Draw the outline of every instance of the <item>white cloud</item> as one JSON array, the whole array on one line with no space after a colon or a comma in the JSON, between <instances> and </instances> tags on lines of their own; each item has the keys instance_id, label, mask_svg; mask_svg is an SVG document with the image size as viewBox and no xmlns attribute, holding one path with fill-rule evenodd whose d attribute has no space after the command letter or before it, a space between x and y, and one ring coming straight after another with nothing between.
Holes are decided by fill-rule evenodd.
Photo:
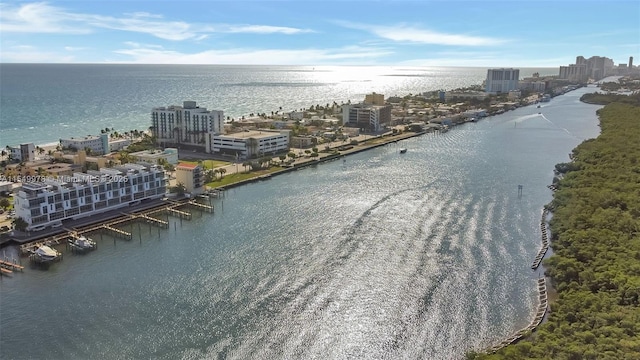
<instances>
[{"instance_id":1,"label":"white cloud","mask_svg":"<svg viewBox=\"0 0 640 360\"><path fill-rule=\"evenodd\" d=\"M8 32L31 33L56 33L85 34L90 32L89 27L84 27L72 20L70 15L58 8L50 6L45 3L31 3L16 7L12 7L7 4L0 4L0 32L4 33Z\"/></svg>"},{"instance_id":2,"label":"white cloud","mask_svg":"<svg viewBox=\"0 0 640 360\"><path fill-rule=\"evenodd\" d=\"M182 21L164 21L162 15L140 12L125 14L121 17L117 17L68 12L64 9L43 3L31 3L17 6L0 4L0 31L4 32L27 33L53 33L88 34L99 28L147 34L159 38L172 41L193 40L201 40L213 33L242 33L265 34L278 33L288 35L309 32L313 30L288 27L249 24L241 25L223 24L214 27L206 24L194 24Z\"/></svg>"},{"instance_id":3,"label":"white cloud","mask_svg":"<svg viewBox=\"0 0 640 360\"><path fill-rule=\"evenodd\" d=\"M498 45L506 42L509 40L489 37L474 36L465 34L457 34L440 32L402 24L394 26L387 26L371 25L340 21L335 22L344 27L362 30L372 33L381 38L398 42L457 46L485 46Z\"/></svg>"},{"instance_id":4,"label":"white cloud","mask_svg":"<svg viewBox=\"0 0 640 360\"><path fill-rule=\"evenodd\" d=\"M270 26L262 25L243 25L235 26L231 25L225 32L232 33L247 33L266 34L273 33L292 34L313 32L312 30L306 29L302 29L287 27Z\"/></svg>"},{"instance_id":5,"label":"white cloud","mask_svg":"<svg viewBox=\"0 0 640 360\"><path fill-rule=\"evenodd\" d=\"M480 37L457 34L450 34L407 27L377 27L371 30L380 37L395 41L404 42L412 42L426 44L451 45L464 46L478 46L497 45L505 42L504 40L485 37Z\"/></svg>"}]
</instances>

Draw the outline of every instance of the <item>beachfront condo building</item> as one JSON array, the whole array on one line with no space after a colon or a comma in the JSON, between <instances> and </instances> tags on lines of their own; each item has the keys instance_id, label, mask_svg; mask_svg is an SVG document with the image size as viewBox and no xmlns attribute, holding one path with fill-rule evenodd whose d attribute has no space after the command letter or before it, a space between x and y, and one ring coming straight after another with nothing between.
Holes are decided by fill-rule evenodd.
<instances>
[{"instance_id":1,"label":"beachfront condo building","mask_svg":"<svg viewBox=\"0 0 640 360\"><path fill-rule=\"evenodd\" d=\"M485 92L495 94L508 93L509 91L518 89L519 73L519 69L507 68L502 68L498 69L488 69L487 76L485 83Z\"/></svg>"},{"instance_id":2,"label":"beachfront condo building","mask_svg":"<svg viewBox=\"0 0 640 360\"><path fill-rule=\"evenodd\" d=\"M43 181L23 183L21 188L15 196L14 205L16 217L20 217L26 221L28 231L39 231L51 226L59 226L63 220L83 218L111 210L137 204L141 202L163 197L166 192L166 183L164 169L158 165L148 166L136 164L126 164L112 168L103 168L97 171L87 171L87 173L75 173L71 176L62 176L56 179L48 178Z\"/></svg>"},{"instance_id":3,"label":"beachfront condo building","mask_svg":"<svg viewBox=\"0 0 640 360\"><path fill-rule=\"evenodd\" d=\"M211 147L212 137L219 134L223 133L224 125L224 113L220 110L209 110L197 106L196 101L184 101L182 106L172 105L173 106L153 108L151 113L152 123L151 130L157 141L162 147L173 146L181 148L185 147L208 152Z\"/></svg>"},{"instance_id":4,"label":"beachfront condo building","mask_svg":"<svg viewBox=\"0 0 640 360\"><path fill-rule=\"evenodd\" d=\"M262 156L275 154L288 151L291 137L291 130L270 131L262 130L260 131L246 131L222 135L213 136L211 146L210 152L219 155L227 156L233 159L245 159L258 158Z\"/></svg>"},{"instance_id":5,"label":"beachfront condo building","mask_svg":"<svg viewBox=\"0 0 640 360\"><path fill-rule=\"evenodd\" d=\"M377 132L381 130L386 126L391 125L391 115L392 105L374 105L363 103L360 104L342 105L343 117L343 125L346 127L354 127L359 129L363 132Z\"/></svg>"},{"instance_id":6,"label":"beachfront condo building","mask_svg":"<svg viewBox=\"0 0 640 360\"><path fill-rule=\"evenodd\" d=\"M177 184L181 184L184 188L186 193L193 195L198 195L204 193L204 172L203 168L199 164L183 163L179 163L175 170L175 175Z\"/></svg>"},{"instance_id":7,"label":"beachfront condo building","mask_svg":"<svg viewBox=\"0 0 640 360\"><path fill-rule=\"evenodd\" d=\"M83 137L78 138L74 137L66 139L60 139L60 146L63 148L68 148L78 150L85 150L90 149L91 154L99 155L106 154L110 152L109 141L109 137L107 133L96 136L90 135Z\"/></svg>"}]
</instances>

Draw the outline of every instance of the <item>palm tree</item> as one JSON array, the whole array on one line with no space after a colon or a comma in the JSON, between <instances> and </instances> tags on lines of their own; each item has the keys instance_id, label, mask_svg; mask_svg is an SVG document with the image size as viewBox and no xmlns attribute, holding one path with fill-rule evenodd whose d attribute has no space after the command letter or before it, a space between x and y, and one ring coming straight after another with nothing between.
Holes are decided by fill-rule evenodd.
<instances>
[{"instance_id":1,"label":"palm tree","mask_svg":"<svg viewBox=\"0 0 640 360\"><path fill-rule=\"evenodd\" d=\"M242 164L243 167L245 167L245 171L247 171L247 168L251 166L251 162L249 161L244 161Z\"/></svg>"},{"instance_id":2,"label":"palm tree","mask_svg":"<svg viewBox=\"0 0 640 360\"><path fill-rule=\"evenodd\" d=\"M219 172L219 170L217 169L213 169L212 172L214 179L218 180L217 179L217 175Z\"/></svg>"},{"instance_id":3,"label":"palm tree","mask_svg":"<svg viewBox=\"0 0 640 360\"><path fill-rule=\"evenodd\" d=\"M222 168L221 168L217 171L219 172L221 177L221 179L220 177L221 181L224 175L227 171L226 169Z\"/></svg>"}]
</instances>

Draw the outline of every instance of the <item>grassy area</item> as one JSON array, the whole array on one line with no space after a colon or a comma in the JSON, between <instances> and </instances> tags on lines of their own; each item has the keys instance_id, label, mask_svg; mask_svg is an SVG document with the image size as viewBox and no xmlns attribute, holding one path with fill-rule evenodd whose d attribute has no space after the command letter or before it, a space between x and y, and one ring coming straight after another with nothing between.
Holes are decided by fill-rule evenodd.
<instances>
[{"instance_id":1,"label":"grassy area","mask_svg":"<svg viewBox=\"0 0 640 360\"><path fill-rule=\"evenodd\" d=\"M215 160L202 160L203 167L206 169L212 169L224 166L232 164L231 163L231 162ZM198 160L185 159L185 160L182 159L178 162L182 163L193 164L199 164Z\"/></svg>"},{"instance_id":2,"label":"grassy area","mask_svg":"<svg viewBox=\"0 0 640 360\"><path fill-rule=\"evenodd\" d=\"M277 166L273 166L268 169L266 169L255 171L244 172L226 175L223 178L206 184L209 187L223 187L227 185L268 174L276 172L285 169L282 167Z\"/></svg>"}]
</instances>

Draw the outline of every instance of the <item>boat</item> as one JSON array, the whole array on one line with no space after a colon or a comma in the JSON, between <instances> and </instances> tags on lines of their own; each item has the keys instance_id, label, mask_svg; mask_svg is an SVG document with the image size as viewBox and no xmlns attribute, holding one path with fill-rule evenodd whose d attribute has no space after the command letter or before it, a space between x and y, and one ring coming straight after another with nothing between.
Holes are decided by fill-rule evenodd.
<instances>
[{"instance_id":1,"label":"boat","mask_svg":"<svg viewBox=\"0 0 640 360\"><path fill-rule=\"evenodd\" d=\"M80 250L91 250L95 248L96 244L95 242L90 239L85 237L86 236L82 236L78 238L71 238L68 240L71 245L76 248Z\"/></svg>"},{"instance_id":2,"label":"boat","mask_svg":"<svg viewBox=\"0 0 640 360\"><path fill-rule=\"evenodd\" d=\"M541 108L541 105L538 105L537 108Z\"/></svg>"},{"instance_id":3,"label":"boat","mask_svg":"<svg viewBox=\"0 0 640 360\"><path fill-rule=\"evenodd\" d=\"M44 262L53 261L59 258L61 254L57 251L48 246L44 245L43 245L33 252L33 253L39 260Z\"/></svg>"},{"instance_id":4,"label":"boat","mask_svg":"<svg viewBox=\"0 0 640 360\"><path fill-rule=\"evenodd\" d=\"M406 153L407 151L407 149L405 148L401 148L399 152L402 154Z\"/></svg>"}]
</instances>

